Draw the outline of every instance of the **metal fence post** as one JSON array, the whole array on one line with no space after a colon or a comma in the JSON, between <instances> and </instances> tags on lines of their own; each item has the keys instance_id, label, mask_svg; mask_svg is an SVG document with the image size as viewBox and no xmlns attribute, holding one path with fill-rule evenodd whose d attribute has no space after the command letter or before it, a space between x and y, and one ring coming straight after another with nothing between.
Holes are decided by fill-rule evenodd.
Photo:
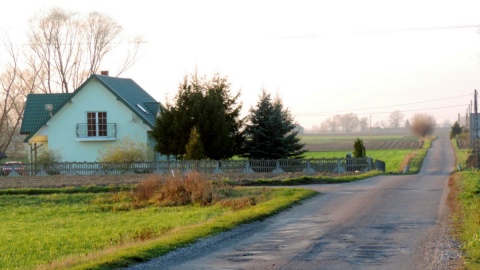
<instances>
[{"instance_id":1,"label":"metal fence post","mask_svg":"<svg viewBox=\"0 0 480 270\"><path fill-rule=\"evenodd\" d=\"M223 173L223 172L220 167L220 161L217 160L216 162L216 166L214 170L213 169L213 173Z\"/></svg>"},{"instance_id":2,"label":"metal fence post","mask_svg":"<svg viewBox=\"0 0 480 270\"><path fill-rule=\"evenodd\" d=\"M310 160L307 160L307 168L303 170L304 173L309 174L315 173L315 170L312 169L311 166Z\"/></svg>"},{"instance_id":3,"label":"metal fence post","mask_svg":"<svg viewBox=\"0 0 480 270\"><path fill-rule=\"evenodd\" d=\"M243 169L242 173L256 173L251 169L250 165L250 161L245 161L244 165L245 165L244 169Z\"/></svg>"},{"instance_id":4,"label":"metal fence post","mask_svg":"<svg viewBox=\"0 0 480 270\"><path fill-rule=\"evenodd\" d=\"M276 167L272 172L272 173L281 174L279 173L284 173L284 172L280 166L280 161L278 160L276 160Z\"/></svg>"}]
</instances>

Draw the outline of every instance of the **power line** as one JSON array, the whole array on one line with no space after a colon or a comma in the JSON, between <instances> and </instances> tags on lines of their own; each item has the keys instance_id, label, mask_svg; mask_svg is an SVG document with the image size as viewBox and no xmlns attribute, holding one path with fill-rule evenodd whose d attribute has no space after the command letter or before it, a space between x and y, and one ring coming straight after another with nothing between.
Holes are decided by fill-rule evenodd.
<instances>
[{"instance_id":1,"label":"power line","mask_svg":"<svg viewBox=\"0 0 480 270\"><path fill-rule=\"evenodd\" d=\"M363 31L343 32L335 34L312 34L308 35L288 36L282 36L278 38L283 39L291 39L310 38L325 37L333 35L344 34L351 34L355 35L356 34L360 35L371 34L387 34L392 33L413 32L432 31L447 30L451 30L471 28L480 28L480 24L476 24L472 25L456 25L448 26L426 27L409 28L393 29L379 29L375 30Z\"/></svg>"},{"instance_id":2,"label":"power line","mask_svg":"<svg viewBox=\"0 0 480 270\"><path fill-rule=\"evenodd\" d=\"M361 31L355 33L362 34L381 34L385 33L406 32L427 31L447 30L451 30L469 28L480 28L480 24L475 24L477 25L460 25L450 26L428 27L409 28L399 29L384 29L368 31Z\"/></svg>"},{"instance_id":3,"label":"power line","mask_svg":"<svg viewBox=\"0 0 480 270\"><path fill-rule=\"evenodd\" d=\"M342 113L356 111L371 110L387 108L394 107L405 106L419 104L432 102L445 100L463 97L467 96L471 96L471 94L465 94L465 95L443 98L430 100L426 100L417 102L405 103L403 104L391 105L376 107L362 108L352 109L346 110L336 111L313 113L302 113L294 114L297 116L323 116L330 115L338 113ZM370 114L378 114L376 113L367 113ZM423 109L416 109L419 110L425 110ZM417 111L415 110L408 110L411 111ZM448 105L447 107L444 108L448 108Z\"/></svg>"},{"instance_id":4,"label":"power line","mask_svg":"<svg viewBox=\"0 0 480 270\"><path fill-rule=\"evenodd\" d=\"M402 112L413 112L418 111L433 110L444 109L448 108L461 107L468 106L468 104L462 104L458 105L455 105L439 107L428 108L416 109L406 110L402 110ZM354 114L361 115L372 115L385 114L389 114L393 112L367 112L365 113L356 113ZM326 116L332 116L335 114L317 114L315 115L296 115L294 116L306 117L315 116L313 117Z\"/></svg>"}]
</instances>

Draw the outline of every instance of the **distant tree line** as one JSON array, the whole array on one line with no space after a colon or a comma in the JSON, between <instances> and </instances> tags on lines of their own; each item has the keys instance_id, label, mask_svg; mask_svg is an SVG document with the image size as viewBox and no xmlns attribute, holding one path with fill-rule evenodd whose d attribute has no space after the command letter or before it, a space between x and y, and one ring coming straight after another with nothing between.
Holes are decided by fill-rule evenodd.
<instances>
[{"instance_id":1,"label":"distant tree line","mask_svg":"<svg viewBox=\"0 0 480 270\"><path fill-rule=\"evenodd\" d=\"M399 129L404 128L407 130L410 130L410 125L408 120L403 121L404 115L401 111L397 111L392 112L389 116L388 121L382 120L374 123L370 123L369 117L360 117L356 114L352 113L348 113L343 115L338 114L332 117L330 117L320 123L320 125L313 126L312 131L314 133L329 133L333 134L346 133L363 133L367 132L371 130L375 131L387 129L387 128L399 130Z\"/></svg>"}]
</instances>

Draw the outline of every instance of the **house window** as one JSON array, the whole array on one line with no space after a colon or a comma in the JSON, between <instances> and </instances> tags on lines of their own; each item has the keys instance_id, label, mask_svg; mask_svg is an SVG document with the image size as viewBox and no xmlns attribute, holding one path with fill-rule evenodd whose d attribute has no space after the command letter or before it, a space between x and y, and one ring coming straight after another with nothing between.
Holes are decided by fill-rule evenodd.
<instances>
[{"instance_id":1,"label":"house window","mask_svg":"<svg viewBox=\"0 0 480 270\"><path fill-rule=\"evenodd\" d=\"M107 136L107 113L105 112L87 112L87 131L88 137L98 137Z\"/></svg>"}]
</instances>

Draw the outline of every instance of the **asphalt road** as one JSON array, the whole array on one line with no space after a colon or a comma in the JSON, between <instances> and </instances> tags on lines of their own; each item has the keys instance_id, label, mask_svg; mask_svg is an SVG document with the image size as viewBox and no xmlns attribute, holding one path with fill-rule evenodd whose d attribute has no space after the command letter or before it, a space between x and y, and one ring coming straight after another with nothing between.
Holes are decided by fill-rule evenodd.
<instances>
[{"instance_id":1,"label":"asphalt road","mask_svg":"<svg viewBox=\"0 0 480 270\"><path fill-rule=\"evenodd\" d=\"M454 157L448 136L442 136L433 142L420 173L416 175L404 175L380 176L352 183L328 185L310 185L304 187L316 190L323 193L265 221L246 225L227 233L201 241L199 243L145 263L134 266L129 269L343 269L435 269L431 261L435 248L425 248L432 240L446 214L445 200L448 176L453 169Z\"/></svg>"}]
</instances>

